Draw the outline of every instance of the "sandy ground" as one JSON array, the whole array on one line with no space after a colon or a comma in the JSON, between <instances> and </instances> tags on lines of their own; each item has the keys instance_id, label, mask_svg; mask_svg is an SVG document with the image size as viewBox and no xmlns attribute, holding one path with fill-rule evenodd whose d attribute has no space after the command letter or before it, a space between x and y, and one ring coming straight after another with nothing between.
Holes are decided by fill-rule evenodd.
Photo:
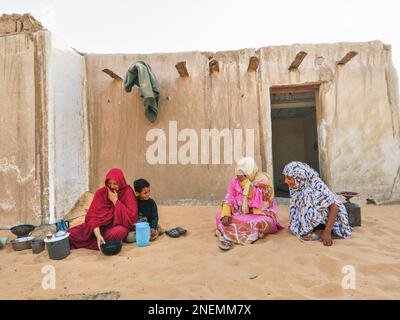
<instances>
[{"instance_id":1,"label":"sandy ground","mask_svg":"<svg viewBox=\"0 0 400 320\"><path fill-rule=\"evenodd\" d=\"M137 248L135 244L124 244L120 254L112 257L103 256L100 252L83 249L71 251L71 255L61 261L50 260L46 251L34 256L30 250L14 252L10 244L0 250L0 299L53 299L70 295L93 294L114 290L120 294L120 299L400 299L400 221L398 217L400 205L384 206L367 205L362 208L363 227L354 229L353 240L335 240L333 247L324 247L320 242L301 242L285 230L276 235L271 235L248 246L235 246L230 252L221 252L217 246L217 239L214 235L214 217L217 207L171 206L159 206L161 226L167 229L178 225L186 228L189 232L186 236L174 239L164 235L147 248ZM56 273L56 290L44 290L41 285L43 275L42 268L47 265L55 266ZM356 274L356 290L344 290L341 285L344 274L341 269L347 265L354 266ZM85 213L91 198L89 194L70 215L76 217ZM288 206L280 206L280 216L283 223L288 223ZM1 231L0 236L14 237L9 231ZM73 221L74 226L82 221L82 217ZM38 235L44 231L35 231Z\"/></svg>"}]
</instances>

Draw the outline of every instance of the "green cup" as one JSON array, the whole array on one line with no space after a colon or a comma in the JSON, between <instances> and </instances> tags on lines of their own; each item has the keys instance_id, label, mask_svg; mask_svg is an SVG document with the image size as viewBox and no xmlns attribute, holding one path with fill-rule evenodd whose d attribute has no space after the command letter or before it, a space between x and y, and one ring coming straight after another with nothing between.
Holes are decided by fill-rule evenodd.
<instances>
[{"instance_id":1,"label":"green cup","mask_svg":"<svg viewBox=\"0 0 400 320\"><path fill-rule=\"evenodd\" d=\"M0 248L2 248L6 245L8 238L9 237L0 237Z\"/></svg>"}]
</instances>

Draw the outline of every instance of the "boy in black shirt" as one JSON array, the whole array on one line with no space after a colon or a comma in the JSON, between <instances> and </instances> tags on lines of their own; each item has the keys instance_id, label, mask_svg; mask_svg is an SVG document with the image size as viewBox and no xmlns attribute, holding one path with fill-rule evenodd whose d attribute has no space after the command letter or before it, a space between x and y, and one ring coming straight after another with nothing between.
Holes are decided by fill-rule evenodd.
<instances>
[{"instance_id":1,"label":"boy in black shirt","mask_svg":"<svg viewBox=\"0 0 400 320\"><path fill-rule=\"evenodd\" d=\"M149 224L151 229L151 236L150 241L157 239L160 230L158 224L158 213L157 206L154 200L150 198L150 186L149 182L144 179L139 179L134 181L134 187L138 201L138 212L139 220L145 218Z\"/></svg>"}]
</instances>

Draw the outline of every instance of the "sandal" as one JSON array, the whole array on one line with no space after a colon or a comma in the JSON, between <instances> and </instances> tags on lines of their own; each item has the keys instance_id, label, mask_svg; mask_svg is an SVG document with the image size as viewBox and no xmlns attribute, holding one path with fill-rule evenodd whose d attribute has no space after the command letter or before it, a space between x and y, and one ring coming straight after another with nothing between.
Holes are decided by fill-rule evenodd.
<instances>
[{"instance_id":1,"label":"sandal","mask_svg":"<svg viewBox=\"0 0 400 320\"><path fill-rule=\"evenodd\" d=\"M222 238L218 240L220 241L219 242L218 245L221 250L226 251L230 250L232 247L232 242L223 238Z\"/></svg>"},{"instance_id":2,"label":"sandal","mask_svg":"<svg viewBox=\"0 0 400 320\"><path fill-rule=\"evenodd\" d=\"M215 233L214 235L219 238L223 236L221 232L217 229L216 228Z\"/></svg>"},{"instance_id":3,"label":"sandal","mask_svg":"<svg viewBox=\"0 0 400 320\"><path fill-rule=\"evenodd\" d=\"M180 237L182 235L186 234L187 232L188 231L180 227L177 227L170 230L166 231L166 234L171 237L174 238Z\"/></svg>"},{"instance_id":4,"label":"sandal","mask_svg":"<svg viewBox=\"0 0 400 320\"><path fill-rule=\"evenodd\" d=\"M176 227L175 230L176 230L181 234L179 235L183 235L187 233L187 230L180 227Z\"/></svg>"},{"instance_id":5,"label":"sandal","mask_svg":"<svg viewBox=\"0 0 400 320\"><path fill-rule=\"evenodd\" d=\"M320 240L320 237L315 233L310 233L306 235L301 238L302 240L307 241L316 241Z\"/></svg>"},{"instance_id":6,"label":"sandal","mask_svg":"<svg viewBox=\"0 0 400 320\"><path fill-rule=\"evenodd\" d=\"M174 228L175 229L173 229L166 231L166 234L171 237L174 238L178 238L180 235L179 231Z\"/></svg>"}]
</instances>

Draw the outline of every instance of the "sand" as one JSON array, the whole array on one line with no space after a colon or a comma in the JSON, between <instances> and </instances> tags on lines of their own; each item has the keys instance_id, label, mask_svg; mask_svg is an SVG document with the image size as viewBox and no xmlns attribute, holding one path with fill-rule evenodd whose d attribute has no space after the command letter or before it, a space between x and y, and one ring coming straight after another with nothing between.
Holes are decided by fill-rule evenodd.
<instances>
[{"instance_id":1,"label":"sand","mask_svg":"<svg viewBox=\"0 0 400 320\"><path fill-rule=\"evenodd\" d=\"M66 259L59 261L50 260L46 251L34 256L30 250L14 252L10 244L0 250L0 299L54 299L114 291L119 294L119 299L400 299L400 221L397 217L400 211L400 205L382 206L369 205L362 207L363 226L355 229L351 240L335 240L333 247L325 247L319 242L302 242L290 234L287 229L275 235L270 235L248 246L235 246L231 251L223 252L217 247L217 239L214 235L214 217L217 207L205 206L159 206L161 225L167 229L179 225L189 230L186 236L174 240L165 234L147 248L137 248L135 244L124 244L120 254L112 257L103 256L100 252L83 249L72 251ZM42 289L42 268L47 265L54 266L56 271L56 289ZM354 266L356 274L355 289L343 289L341 285L344 274L341 269L347 265ZM89 194L70 215L76 217L86 213L91 198ZM279 211L282 222L288 223L288 206L280 206ZM1 231L0 236L14 237L9 231ZM73 225L81 223L83 216L73 221ZM43 230L35 233L42 234Z\"/></svg>"}]
</instances>

